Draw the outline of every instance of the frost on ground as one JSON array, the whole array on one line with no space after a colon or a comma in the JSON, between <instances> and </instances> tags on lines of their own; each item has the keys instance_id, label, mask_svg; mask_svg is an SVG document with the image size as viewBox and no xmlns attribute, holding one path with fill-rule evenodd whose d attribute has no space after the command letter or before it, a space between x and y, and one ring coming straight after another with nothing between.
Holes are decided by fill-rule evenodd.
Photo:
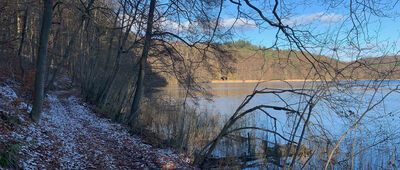
<instances>
[{"instance_id":1,"label":"frost on ground","mask_svg":"<svg viewBox=\"0 0 400 170\"><path fill-rule=\"evenodd\" d=\"M102 169L193 169L188 162L187 158L180 154L178 154L166 149L155 148L142 142L140 138L130 135L125 127L104 118L100 118L83 102L70 91L59 91L51 93L47 96L45 107L40 123L31 123L28 114L29 107L21 101L16 107L12 105L13 101L17 99L15 92L7 85L0 85L0 112L5 115L18 117L23 124L18 128L11 130L7 127L0 127L0 141L17 143L21 143L20 158L20 167L24 169L92 169L90 168Z\"/></svg>"}]
</instances>

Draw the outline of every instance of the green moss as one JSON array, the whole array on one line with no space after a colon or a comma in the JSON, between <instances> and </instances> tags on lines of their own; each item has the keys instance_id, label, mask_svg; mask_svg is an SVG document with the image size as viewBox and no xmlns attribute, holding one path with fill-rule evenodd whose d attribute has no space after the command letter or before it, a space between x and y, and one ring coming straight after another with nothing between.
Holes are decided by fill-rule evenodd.
<instances>
[{"instance_id":1,"label":"green moss","mask_svg":"<svg viewBox=\"0 0 400 170\"><path fill-rule=\"evenodd\" d=\"M0 114L0 118L6 121L8 121L15 125L20 125L25 126L25 125L18 117L14 116L10 115L12 116L9 116L4 114Z\"/></svg>"},{"instance_id":2,"label":"green moss","mask_svg":"<svg viewBox=\"0 0 400 170\"><path fill-rule=\"evenodd\" d=\"M10 145L3 150L0 150L0 166L6 168L18 169L18 153L21 147L19 144L12 144L14 145Z\"/></svg>"},{"instance_id":3,"label":"green moss","mask_svg":"<svg viewBox=\"0 0 400 170\"><path fill-rule=\"evenodd\" d=\"M0 159L0 166L5 168L8 167L9 167L8 162L5 157L1 156Z\"/></svg>"}]
</instances>

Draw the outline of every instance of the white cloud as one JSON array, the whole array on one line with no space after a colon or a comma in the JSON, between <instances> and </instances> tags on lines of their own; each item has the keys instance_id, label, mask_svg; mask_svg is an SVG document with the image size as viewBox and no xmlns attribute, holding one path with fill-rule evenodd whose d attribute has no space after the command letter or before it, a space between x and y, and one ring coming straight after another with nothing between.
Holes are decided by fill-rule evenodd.
<instances>
[{"instance_id":1,"label":"white cloud","mask_svg":"<svg viewBox=\"0 0 400 170\"><path fill-rule=\"evenodd\" d=\"M187 22L179 23L171 20L165 19L166 20L162 20L157 24L160 24L160 26L169 31L179 31L188 29L190 25L189 22Z\"/></svg>"},{"instance_id":2,"label":"white cloud","mask_svg":"<svg viewBox=\"0 0 400 170\"><path fill-rule=\"evenodd\" d=\"M228 18L220 20L219 25L221 27L226 29L232 27L238 29L253 29L257 28L257 26L255 22L251 20L249 20L242 18ZM195 22L189 23L188 21L180 23L167 19L163 19L158 22L158 24L162 27L167 30L172 31L185 31L201 27L199 23Z\"/></svg>"},{"instance_id":3,"label":"white cloud","mask_svg":"<svg viewBox=\"0 0 400 170\"><path fill-rule=\"evenodd\" d=\"M298 16L294 17L290 17L282 20L283 24L291 26L302 26L315 23L315 22L319 22L327 24L332 24L338 22L344 18L344 15L331 13L329 14L324 13L326 12L318 12L320 13L315 13L311 14Z\"/></svg>"},{"instance_id":4,"label":"white cloud","mask_svg":"<svg viewBox=\"0 0 400 170\"><path fill-rule=\"evenodd\" d=\"M257 28L257 27L256 23L252 20L248 20L243 18L226 18L221 21L220 25L225 28L229 28L233 26L233 28L242 29L253 29Z\"/></svg>"}]
</instances>

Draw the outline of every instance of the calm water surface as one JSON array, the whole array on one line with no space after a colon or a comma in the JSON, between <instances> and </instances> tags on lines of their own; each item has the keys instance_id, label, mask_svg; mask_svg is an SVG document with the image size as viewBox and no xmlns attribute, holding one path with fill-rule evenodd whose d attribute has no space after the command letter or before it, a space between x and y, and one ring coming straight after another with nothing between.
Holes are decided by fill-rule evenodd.
<instances>
[{"instance_id":1,"label":"calm water surface","mask_svg":"<svg viewBox=\"0 0 400 170\"><path fill-rule=\"evenodd\" d=\"M307 129L305 144L310 145L309 148L314 148L315 142L320 137L323 139L329 139L331 143L336 144L340 138L355 122L364 113L366 113L357 126L355 145L355 149L354 153L357 153L357 157L355 157L356 167L361 168L368 168L381 166L381 168L400 165L400 153L399 149L400 135L400 94L396 91L391 91L400 85L400 81L386 81L382 82L364 81L356 82L340 82L341 86L340 88L325 84L325 88L324 98L319 101L312 111L312 115L310 119L310 125ZM256 86L255 83L222 83L218 84L205 84L207 91L213 95L212 100L207 100L201 96L198 101L198 105L199 109L221 116L222 120L227 120L235 111L247 95L251 94ZM249 108L263 104L278 106L286 106L288 103L295 110L303 108L306 103L300 103L300 96L289 93L284 93L279 96L271 94L257 94L245 108ZM277 131L285 136L289 137L289 134L293 127L297 116L285 112L265 109L277 119ZM270 129L275 129L273 121L263 113L259 112L255 112L245 117L240 126L255 126ZM311 82L309 83L265 83L259 84L257 89L270 88L281 88L285 89L296 88L316 89L324 84L319 82ZM344 138L340 146L340 151L344 155L339 155L338 160L344 160L348 158L351 150L354 134L354 128ZM174 87L164 88L164 95L172 96L178 98L183 97L184 91L182 88ZM255 132L255 135L264 139L273 140L273 136L265 134L264 132ZM340 165L336 168L346 168L346 166ZM278 139L280 143L285 143L285 140ZM387 97L384 101L380 102L383 97ZM372 109L368 109L375 104L377 105ZM222 149L217 153L222 154ZM376 88L378 84L380 88Z\"/></svg>"}]
</instances>

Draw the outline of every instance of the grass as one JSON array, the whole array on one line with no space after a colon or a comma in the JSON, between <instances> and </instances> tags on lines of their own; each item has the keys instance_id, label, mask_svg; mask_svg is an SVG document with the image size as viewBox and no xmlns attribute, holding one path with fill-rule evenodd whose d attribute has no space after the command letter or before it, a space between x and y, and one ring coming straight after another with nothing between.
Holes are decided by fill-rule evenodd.
<instances>
[{"instance_id":1,"label":"grass","mask_svg":"<svg viewBox=\"0 0 400 170\"><path fill-rule=\"evenodd\" d=\"M171 147L179 151L185 152L189 156L195 156L198 149L203 147L207 142L213 138L220 127L219 118L215 116L208 114L207 111L201 111L186 104L186 109L183 109L182 101L178 100L173 101L165 100L158 98L148 98L144 101L141 109L143 113L139 116L140 127L147 130L145 139L147 138L158 142L154 142L161 144L161 147Z\"/></svg>"},{"instance_id":2,"label":"grass","mask_svg":"<svg viewBox=\"0 0 400 170\"><path fill-rule=\"evenodd\" d=\"M4 168L18 169L18 153L21 147L20 144L13 144L7 146L3 149L0 149L0 166Z\"/></svg>"}]
</instances>

